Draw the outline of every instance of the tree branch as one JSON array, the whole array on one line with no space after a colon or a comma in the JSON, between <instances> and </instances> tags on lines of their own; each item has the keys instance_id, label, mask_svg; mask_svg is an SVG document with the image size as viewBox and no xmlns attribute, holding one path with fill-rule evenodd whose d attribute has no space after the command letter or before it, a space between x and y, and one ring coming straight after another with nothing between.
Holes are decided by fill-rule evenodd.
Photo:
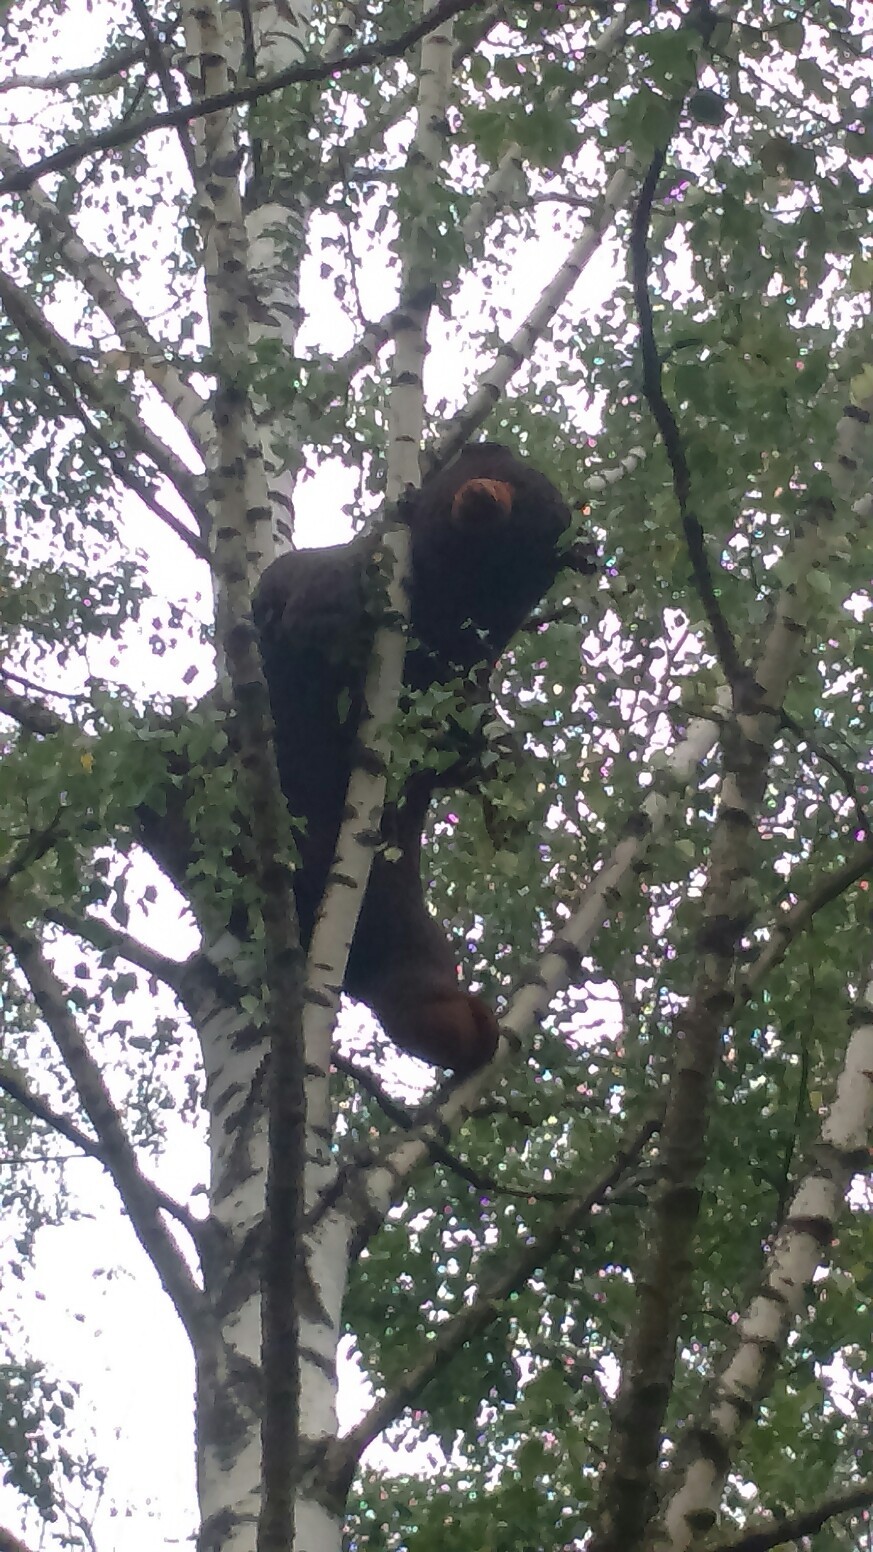
<instances>
[{"instance_id":1,"label":"tree branch","mask_svg":"<svg viewBox=\"0 0 873 1552\"><path fill-rule=\"evenodd\" d=\"M635 302L639 326L644 394L664 444L696 588L726 681L735 691L749 673L741 658L716 593L702 526L692 507L692 488L691 475L676 417L663 392L661 359L657 347L648 278L650 262L648 238L654 194L666 157L666 148L656 151L644 180L633 218L630 248Z\"/></svg>"},{"instance_id":2,"label":"tree branch","mask_svg":"<svg viewBox=\"0 0 873 1552\"><path fill-rule=\"evenodd\" d=\"M764 982L771 971L784 957L792 943L804 931L818 911L836 899L873 867L873 842L866 842L839 867L821 875L808 894L787 911L775 915L767 925L769 936L767 942L749 966L738 974L735 1007L749 1000Z\"/></svg>"},{"instance_id":3,"label":"tree branch","mask_svg":"<svg viewBox=\"0 0 873 1552\"><path fill-rule=\"evenodd\" d=\"M102 953L111 953L124 959L165 984L177 994L188 969L189 961L175 960L150 948L119 928L95 917L77 914L61 906L53 905L46 908L43 914L46 921L87 942Z\"/></svg>"},{"instance_id":4,"label":"tree branch","mask_svg":"<svg viewBox=\"0 0 873 1552\"><path fill-rule=\"evenodd\" d=\"M132 0L132 7L144 37L148 60L160 84L167 102L171 108L176 109L180 106L179 92L167 63L162 42L145 0ZM183 123L178 128L178 141L192 181L196 188L197 176L192 143Z\"/></svg>"},{"instance_id":5,"label":"tree branch","mask_svg":"<svg viewBox=\"0 0 873 1552\"><path fill-rule=\"evenodd\" d=\"M650 844L664 829L699 766L718 738L721 712L710 718L691 721L685 736L673 752L666 770L659 773L656 786L625 822L624 835L583 893L571 919L546 946L529 980L519 988L501 1022L501 1031L510 1038L503 1040L492 1063L460 1084L453 1085L447 1096L417 1119L417 1135L399 1140L388 1155L376 1159L343 1196L343 1211L352 1215L361 1242L379 1227L403 1183L427 1158L433 1143L439 1146L475 1111L481 1093L493 1086L495 1072L568 983L600 929L618 893L636 871ZM318 1214L335 1205L333 1196L319 1204Z\"/></svg>"},{"instance_id":6,"label":"tree branch","mask_svg":"<svg viewBox=\"0 0 873 1552\"><path fill-rule=\"evenodd\" d=\"M418 1398L427 1385L463 1347L491 1324L503 1312L507 1298L527 1283L532 1274L543 1267L571 1233L579 1229L595 1207L604 1203L659 1129L660 1117L650 1116L618 1149L613 1164L553 1217L541 1231L521 1243L511 1263L489 1278L486 1272L483 1285L473 1303L436 1329L426 1346L426 1356L409 1367L402 1381L373 1405L364 1418L334 1447L327 1466L328 1475L346 1480L366 1447Z\"/></svg>"},{"instance_id":7,"label":"tree branch","mask_svg":"<svg viewBox=\"0 0 873 1552\"><path fill-rule=\"evenodd\" d=\"M578 1193L574 1190L548 1189L531 1180L511 1187L502 1179L475 1169L431 1134L427 1139L428 1153L433 1162L439 1164L478 1193L505 1199L560 1203L576 1200ZM331 1059L333 1067L345 1074L374 1099L389 1120L406 1132L417 1132L421 1125L421 1118L388 1094L384 1087L372 1073L334 1050ZM369 1162L374 1149L365 1144L367 1159L351 1157L340 1167L332 1200L337 1200L344 1186L363 1162ZM317 1218L323 1217L324 1203L318 1203Z\"/></svg>"},{"instance_id":8,"label":"tree branch","mask_svg":"<svg viewBox=\"0 0 873 1552\"><path fill-rule=\"evenodd\" d=\"M677 1021L678 1043L661 1143L665 1180L653 1203L653 1220L644 1265L638 1275L638 1314L627 1340L601 1492L599 1519L589 1552L637 1552L652 1511L661 1430L673 1382L677 1342L700 1199L699 1179L704 1157L710 1098L723 1029L734 1007L731 980L737 948L750 922L750 883L754 862L754 825L786 692L806 641L807 619L813 598L809 577L832 552L834 504L815 502L779 570L785 578L759 658L723 739L725 771L704 893L698 972L687 1007ZM839 460L831 470L844 489L858 476L857 462L848 455L855 442L844 416L838 427Z\"/></svg>"},{"instance_id":9,"label":"tree branch","mask_svg":"<svg viewBox=\"0 0 873 1552\"><path fill-rule=\"evenodd\" d=\"M485 420L514 374L530 357L535 345L570 294L578 280L597 251L619 212L629 200L637 181L636 162L629 160L612 176L594 215L586 225L568 255L516 333L499 347L495 363L480 378L477 386L465 405L443 426L438 441L440 457L445 463L464 446L473 432Z\"/></svg>"},{"instance_id":10,"label":"tree branch","mask_svg":"<svg viewBox=\"0 0 873 1552\"><path fill-rule=\"evenodd\" d=\"M599 248L616 215L630 197L635 184L635 168L630 164L612 177L596 215L587 223L574 248L513 338L500 348L495 365L484 375L471 401L446 427L442 462L448 462L486 417L516 370L529 358L535 344ZM358 341L329 370L330 386L297 412L298 427L305 429L332 403L338 391L346 392L350 379L372 364L393 336L398 308L393 308L379 320L369 324ZM465 241L472 242L491 220L499 207L510 161L515 153L511 146L504 154L480 202L469 212L464 224ZM625 12L606 29L589 52L593 59L614 49L629 26L635 6L632 0ZM482 22L483 37L500 19L500 7L491 8ZM453 56L456 65L465 57L469 46L461 44ZM345 156L352 156L347 146Z\"/></svg>"},{"instance_id":11,"label":"tree branch","mask_svg":"<svg viewBox=\"0 0 873 1552\"><path fill-rule=\"evenodd\" d=\"M37 91L49 91L62 90L68 86L108 80L137 64L144 62L146 54L144 46L139 44L109 55L93 65L72 69L45 76L14 76L0 80L0 94L16 90Z\"/></svg>"},{"instance_id":12,"label":"tree branch","mask_svg":"<svg viewBox=\"0 0 873 1552\"><path fill-rule=\"evenodd\" d=\"M72 279L82 287L110 323L127 355L132 369L140 369L162 399L177 416L199 451L202 447L209 411L205 401L166 357L165 347L156 341L145 322L104 263L83 241L70 220L43 190L32 186L21 198L24 214L36 227L48 247L59 259ZM7 145L0 140L0 174L13 175L22 170L21 158Z\"/></svg>"},{"instance_id":13,"label":"tree branch","mask_svg":"<svg viewBox=\"0 0 873 1552\"><path fill-rule=\"evenodd\" d=\"M0 1064L0 1089L32 1116L72 1143L84 1153L98 1161L111 1173L104 1147L72 1121L55 1110L18 1075L13 1073L5 1064ZM198 1244L204 1225L191 1214L187 1208L149 1182L145 1182L152 1193L158 1206L178 1221Z\"/></svg>"},{"instance_id":14,"label":"tree branch","mask_svg":"<svg viewBox=\"0 0 873 1552\"><path fill-rule=\"evenodd\" d=\"M72 346L48 323L31 299L9 276L0 271L0 300L22 337L42 361L58 393L104 452L115 475L137 495L194 553L205 559L207 554L204 543L158 500L131 466L129 455L112 445L100 428L85 416L81 402L82 397L118 426L121 440L129 442L133 449L147 457L174 488L196 517L203 534L208 533L208 516L200 497L195 477L176 454L142 423L136 408L117 379L98 374L86 363L80 351Z\"/></svg>"},{"instance_id":15,"label":"tree branch","mask_svg":"<svg viewBox=\"0 0 873 1552\"><path fill-rule=\"evenodd\" d=\"M869 1507L873 1502L873 1482L868 1481L851 1490L835 1495L816 1506L774 1520L757 1522L750 1526L736 1539L721 1542L710 1547L708 1552L770 1552L773 1548L797 1542L812 1536L834 1517Z\"/></svg>"},{"instance_id":16,"label":"tree branch","mask_svg":"<svg viewBox=\"0 0 873 1552\"><path fill-rule=\"evenodd\" d=\"M21 1540L6 1528L0 1527L0 1552L31 1552L31 1549Z\"/></svg>"},{"instance_id":17,"label":"tree branch","mask_svg":"<svg viewBox=\"0 0 873 1552\"><path fill-rule=\"evenodd\" d=\"M58 830L62 810L58 809L50 821L40 830L30 832L17 848L12 858L0 872L0 893L18 876L47 854L54 844Z\"/></svg>"},{"instance_id":18,"label":"tree branch","mask_svg":"<svg viewBox=\"0 0 873 1552\"><path fill-rule=\"evenodd\" d=\"M308 65L291 67L248 85L220 91L168 111L113 126L41 158L0 180L0 194L22 192L47 173L63 171L75 166L95 152L118 148L163 128L174 127L230 108L257 101L296 83L326 80L347 72L401 56L421 39L459 13L482 4L484 0L438 0L423 16L397 37L362 46L347 54Z\"/></svg>"},{"instance_id":19,"label":"tree branch","mask_svg":"<svg viewBox=\"0 0 873 1552\"><path fill-rule=\"evenodd\" d=\"M713 1387L713 1398L704 1420L690 1428L681 1454L685 1461L679 1485L663 1512L664 1552L689 1552L705 1519L715 1516L734 1447L766 1394L793 1327L821 1283L815 1276L826 1262L841 1207L854 1175L869 1164L870 1136L873 1125L873 977L854 1011L852 1029L835 1095L821 1129L813 1161L797 1189L768 1260L761 1288L739 1322L734 1348Z\"/></svg>"},{"instance_id":20,"label":"tree branch","mask_svg":"<svg viewBox=\"0 0 873 1552\"><path fill-rule=\"evenodd\" d=\"M88 1050L70 1008L69 995L46 959L36 936L12 918L9 901L0 901L0 933L14 953L76 1088L82 1107L91 1122L104 1154L104 1162L124 1204L134 1230L194 1344L204 1315L203 1295L193 1279L183 1256L162 1220L161 1209L154 1190L141 1173L136 1156L99 1069Z\"/></svg>"},{"instance_id":21,"label":"tree branch","mask_svg":"<svg viewBox=\"0 0 873 1552\"><path fill-rule=\"evenodd\" d=\"M28 731L38 736L47 737L68 729L69 724L46 705L35 702L4 685L0 678L0 711ZM0 665L0 676L6 671Z\"/></svg>"},{"instance_id":22,"label":"tree branch","mask_svg":"<svg viewBox=\"0 0 873 1552\"><path fill-rule=\"evenodd\" d=\"M415 85L399 89L381 110L375 104L363 123L350 134L347 140L340 145L318 172L315 198L324 197L335 183L345 184L351 176L351 171L361 157L372 152L389 130L414 109L416 98ZM488 5L463 39L458 42L453 53L453 70L457 70L467 57L476 51L496 26L505 19L506 9L505 0L499 0L499 3Z\"/></svg>"},{"instance_id":23,"label":"tree branch","mask_svg":"<svg viewBox=\"0 0 873 1552\"><path fill-rule=\"evenodd\" d=\"M859 827L868 840L873 840L873 830L864 804L858 790L856 774L825 747L818 739L793 717L783 710L782 719L784 727L795 735L799 742L806 743L812 754L831 770L841 780L846 796L853 806Z\"/></svg>"},{"instance_id":24,"label":"tree branch","mask_svg":"<svg viewBox=\"0 0 873 1552\"><path fill-rule=\"evenodd\" d=\"M632 24L643 16L647 9L647 0L629 0L626 4L609 22L585 50L567 86L556 88L549 93L546 100L546 109L555 115L570 112L569 100L589 84L596 72L621 47ZM523 162L523 154L518 144L511 144L502 153L498 164L486 182L481 193L464 218L461 231L468 248L480 239L511 194L513 185L517 183ZM591 207L591 196L588 192L585 201L586 209ZM542 198L561 197L550 194Z\"/></svg>"}]
</instances>

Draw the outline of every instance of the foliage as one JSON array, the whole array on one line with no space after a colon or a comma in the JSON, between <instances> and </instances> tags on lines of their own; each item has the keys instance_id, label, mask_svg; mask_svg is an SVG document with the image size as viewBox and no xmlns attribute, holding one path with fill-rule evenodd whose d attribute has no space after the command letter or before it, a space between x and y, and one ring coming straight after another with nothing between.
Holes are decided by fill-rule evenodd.
<instances>
[{"instance_id":1,"label":"foliage","mask_svg":"<svg viewBox=\"0 0 873 1552\"><path fill-rule=\"evenodd\" d=\"M627 32L598 54L613 7L514 6L482 42L479 6L460 15L444 174L426 214L434 284L427 432L437 446L586 226L601 220L610 178L625 170L634 190L601 244L602 257L554 315L482 425L550 474L599 550L597 585L564 574L499 665L493 723L514 733L525 760L486 764L480 791L446 796L433 810L426 852L428 899L456 945L463 978L505 1011L654 794L671 792L670 756L694 718L713 714L722 675L676 502L676 464L654 427L628 249L640 179L658 144L669 146L647 241L662 392L675 417L721 613L745 660L756 657L784 586L810 583L805 653L772 734L734 971L699 1188L701 1203L665 1427L665 1474L730 1352L798 1183L810 1166L869 971L869 870L859 869L745 997L741 980L795 906L871 841L870 513L852 505L869 487L873 445L863 445L850 497L831 482L845 409L870 403L870 15L817 0L805 7L758 0L699 30L696 7L631 7ZM0 494L0 887L40 936L144 1168L161 1152L173 1110L197 1126L203 1079L191 1032L203 987L157 991L161 970L81 927L89 918L155 946L206 923L214 941L246 910L258 936L249 818L237 787L237 725L207 685L214 580L199 548L204 424L171 415L174 392L212 393L221 369L202 294L204 240L182 153L197 140L162 129L3 194L0 414L6 449ZM702 960L700 930L730 753L723 742L707 754L667 825L608 899L603 927L458 1136L435 1148L358 1254L342 1316L374 1393L388 1394L480 1293L509 1272L562 1205L607 1173L620 1142L664 1096ZM655 1143L415 1397L353 1487L348 1547L423 1552L449 1541L489 1550L578 1547L591 1526L623 1349L633 1323L660 1157ZM334 540L325 511L359 525L381 502L393 379L376 349L354 356L360 337L391 311L422 181L410 159L415 54L291 85L242 112L248 201L285 209L283 265L301 275L293 337L264 329L235 385L255 403L279 478L292 478L305 539ZM761 1407L729 1464L721 1530L821 1500L873 1471L870 1455L871 1237L868 1190L861 1176ZM137 14L97 5L87 31L119 69L40 87L74 41L69 14L50 0L18 0L1 19L11 111L2 135L25 162L167 105ZM11 1357L0 1379L0 1442L8 1482L50 1519L71 1393ZM344 1019L339 1048L382 1078L396 1109L355 1077L338 1083L336 1156L368 1162L395 1136L396 1112L427 1080ZM1 1064L91 1137L91 1119L9 955ZM0 1114L9 1169L2 1197L29 1257L38 1223L60 1216L55 1175L16 1167L42 1122L7 1099ZM187 765L198 774L182 818L195 858L188 905L142 856L142 813L163 812ZM42 198L75 230L158 344L154 360L104 307L102 286L39 213ZM808 577L790 572L799 526L833 499L834 531ZM187 96L178 8L148 8L178 91ZM355 44L399 35L409 8L388 0L356 21ZM407 761L445 710L434 697L392 734ZM511 146L516 167L480 230L470 224ZM815 1535L816 1552L862 1544L836 1519ZM17 308L19 291L72 351L73 362ZM333 37L334 10L315 5L313 47ZM261 1018L246 972L241 1007Z\"/></svg>"}]
</instances>

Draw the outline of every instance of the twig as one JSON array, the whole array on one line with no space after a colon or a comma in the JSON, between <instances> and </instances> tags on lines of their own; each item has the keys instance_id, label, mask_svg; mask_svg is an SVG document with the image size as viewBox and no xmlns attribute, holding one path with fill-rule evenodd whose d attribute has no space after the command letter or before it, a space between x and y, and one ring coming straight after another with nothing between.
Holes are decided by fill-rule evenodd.
<instances>
[{"instance_id":1,"label":"twig","mask_svg":"<svg viewBox=\"0 0 873 1552\"><path fill-rule=\"evenodd\" d=\"M79 1150L98 1161L108 1170L106 1152L100 1143L86 1133L72 1121L55 1110L19 1077L11 1072L5 1065L0 1065L0 1089L30 1114L75 1145ZM158 1205L181 1224L197 1243L205 1226L191 1214L188 1209L149 1182L149 1189L153 1192Z\"/></svg>"},{"instance_id":2,"label":"twig","mask_svg":"<svg viewBox=\"0 0 873 1552\"><path fill-rule=\"evenodd\" d=\"M68 70L45 76L14 76L0 80L0 94L16 90L39 91L49 91L62 90L68 86L107 80L126 71L133 65L144 62L146 52L145 48L141 43L107 56L93 65Z\"/></svg>"},{"instance_id":3,"label":"twig","mask_svg":"<svg viewBox=\"0 0 873 1552\"><path fill-rule=\"evenodd\" d=\"M82 704L87 701L87 697L81 692L69 692L44 686L30 679L26 676L4 665L0 671L6 679L10 679L30 690L35 690L38 694Z\"/></svg>"},{"instance_id":4,"label":"twig","mask_svg":"<svg viewBox=\"0 0 873 1552\"><path fill-rule=\"evenodd\" d=\"M784 1544L795 1543L812 1536L834 1517L869 1507L873 1502L873 1482L869 1481L843 1493L836 1495L814 1507L749 1527L735 1539L721 1542L709 1548L707 1552L768 1552Z\"/></svg>"},{"instance_id":5,"label":"twig","mask_svg":"<svg viewBox=\"0 0 873 1552\"><path fill-rule=\"evenodd\" d=\"M196 1341L204 1313L203 1298L183 1257L161 1217L161 1205L151 1184L145 1179L98 1066L88 1050L70 1008L68 992L47 961L36 936L13 919L7 902L0 900L0 932L15 955L76 1088L79 1098L104 1152L104 1162L124 1204L137 1237L150 1258L192 1341Z\"/></svg>"},{"instance_id":6,"label":"twig","mask_svg":"<svg viewBox=\"0 0 873 1552\"><path fill-rule=\"evenodd\" d=\"M618 1149L613 1164L554 1216L539 1233L522 1243L511 1263L485 1281L474 1302L437 1329L426 1348L426 1356L408 1368L403 1380L372 1407L368 1413L332 1450L327 1469L330 1480L345 1479L367 1446L418 1397L432 1378L472 1339L491 1324L503 1312L505 1301L548 1261L570 1234L578 1229L596 1207L604 1203L660 1127L660 1116L650 1116Z\"/></svg>"},{"instance_id":7,"label":"twig","mask_svg":"<svg viewBox=\"0 0 873 1552\"><path fill-rule=\"evenodd\" d=\"M172 128L226 109L257 101L294 84L324 80L389 59L400 57L418 41L460 12L481 4L484 0L438 0L423 16L397 37L362 46L352 52L310 65L294 66L267 77L262 81L214 93L187 104L125 124L115 125L39 159L0 180L0 194L22 192L47 173L63 171L75 166L95 152L118 148L163 128Z\"/></svg>"},{"instance_id":8,"label":"twig","mask_svg":"<svg viewBox=\"0 0 873 1552\"><path fill-rule=\"evenodd\" d=\"M34 349L62 399L82 421L88 434L102 447L116 476L139 495L161 520L198 555L206 557L205 544L156 498L130 465L129 455L124 455L84 413L81 398L97 408L120 429L121 439L148 458L180 495L200 523L202 533L208 532L208 517L201 501L195 478L179 457L143 424L136 409L114 377L108 383L86 363L81 354L50 325L28 295L7 275L0 271L0 300L24 340Z\"/></svg>"},{"instance_id":9,"label":"twig","mask_svg":"<svg viewBox=\"0 0 873 1552\"><path fill-rule=\"evenodd\" d=\"M811 733L793 717L783 710L782 717L782 725L800 740L806 743L814 755L840 778L847 796L854 807L859 826L868 840L873 840L870 821L858 790L856 776Z\"/></svg>"},{"instance_id":10,"label":"twig","mask_svg":"<svg viewBox=\"0 0 873 1552\"><path fill-rule=\"evenodd\" d=\"M515 373L531 356L535 345L571 292L590 261L599 249L617 214L629 200L637 182L637 166L630 157L612 176L593 216L515 334L499 346L495 361L482 375L467 402L441 429L437 447L441 462L447 462L466 444L474 430L483 423Z\"/></svg>"},{"instance_id":11,"label":"twig","mask_svg":"<svg viewBox=\"0 0 873 1552\"><path fill-rule=\"evenodd\" d=\"M737 1003L750 999L772 970L784 957L790 945L806 928L818 911L839 897L855 882L873 868L873 842L867 842L839 867L821 876L807 895L786 912L776 914L768 924L768 941L750 965L738 975L736 999Z\"/></svg>"},{"instance_id":12,"label":"twig","mask_svg":"<svg viewBox=\"0 0 873 1552\"><path fill-rule=\"evenodd\" d=\"M202 450L208 405L166 356L165 349L151 334L144 320L100 258L84 242L69 217L44 190L34 186L22 196L22 210L36 227L48 249L55 255L75 282L82 287L106 318L117 335L132 369L139 369L178 418L197 449ZM22 170L21 160L12 148L0 140L0 172L10 176Z\"/></svg>"},{"instance_id":13,"label":"twig","mask_svg":"<svg viewBox=\"0 0 873 1552\"><path fill-rule=\"evenodd\" d=\"M355 165L360 157L371 153L391 128L402 120L415 106L415 89L414 85L400 89L381 109L374 103L365 119L333 153L317 174L317 181L312 196L315 203L325 196L335 182L346 183L356 177ZM453 53L453 67L456 71L468 56L476 51L496 26L505 19L505 0L488 5L463 39L459 41Z\"/></svg>"},{"instance_id":14,"label":"twig","mask_svg":"<svg viewBox=\"0 0 873 1552\"><path fill-rule=\"evenodd\" d=\"M620 48L632 24L643 17L647 8L646 0L630 0L608 23L584 51L568 83L549 92L546 99L546 111L559 116L568 112L568 99L581 91ZM487 180L481 193L464 218L461 231L466 245L469 249L481 238L504 204L508 193L517 184L524 161L524 152L516 142L503 149L497 166ZM593 200L589 190L585 197L576 201L567 194L543 194L540 199L558 199L590 210Z\"/></svg>"},{"instance_id":15,"label":"twig","mask_svg":"<svg viewBox=\"0 0 873 1552\"><path fill-rule=\"evenodd\" d=\"M497 1198L564 1203L577 1199L577 1191L555 1189L546 1190L534 1183L511 1186L493 1176L474 1169L432 1134L426 1139L429 1157L479 1193ZM331 1058L333 1066L344 1073L373 1098L389 1120L407 1132L417 1132L422 1124L422 1115L414 1113L388 1095L383 1086L370 1072L334 1051ZM337 1182L339 1187L348 1179L352 1168L360 1165L361 1159L341 1165ZM367 1147L368 1160L372 1156L373 1148ZM319 1202L319 1215L323 1215L323 1204Z\"/></svg>"},{"instance_id":16,"label":"twig","mask_svg":"<svg viewBox=\"0 0 873 1552\"><path fill-rule=\"evenodd\" d=\"M15 877L19 875L35 862L41 859L51 848L57 836L62 809L58 809L50 822L39 831L33 832L22 842L16 853L0 874L0 891L7 887Z\"/></svg>"},{"instance_id":17,"label":"twig","mask_svg":"<svg viewBox=\"0 0 873 1552\"><path fill-rule=\"evenodd\" d=\"M639 325L644 393L665 447L696 587L727 682L735 692L748 675L716 595L702 525L692 509L692 488L691 475L677 421L663 391L661 361L655 337L653 314L648 282L650 260L648 238L654 194L667 155L664 148L655 152L644 180L632 221L630 247L635 303Z\"/></svg>"},{"instance_id":18,"label":"twig","mask_svg":"<svg viewBox=\"0 0 873 1552\"><path fill-rule=\"evenodd\" d=\"M180 104L178 88L166 61L162 41L156 29L150 12L144 0L132 0L133 10L144 36L149 61L160 83L167 101L171 108L178 108ZM185 125L179 124L178 140L192 180L196 187L197 176L193 150L190 137L185 131Z\"/></svg>"}]
</instances>

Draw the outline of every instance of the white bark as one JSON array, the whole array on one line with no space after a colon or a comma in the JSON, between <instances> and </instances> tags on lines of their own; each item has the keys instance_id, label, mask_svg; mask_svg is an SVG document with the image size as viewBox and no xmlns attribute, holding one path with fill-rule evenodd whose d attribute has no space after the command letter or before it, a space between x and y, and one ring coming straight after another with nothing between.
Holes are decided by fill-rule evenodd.
<instances>
[{"instance_id":1,"label":"white bark","mask_svg":"<svg viewBox=\"0 0 873 1552\"><path fill-rule=\"evenodd\" d=\"M246 969L237 974L244 950L227 934L210 952L237 998L224 991L198 1024L206 1066L212 1142L211 1199L215 1253L207 1258L207 1285L216 1319L213 1331L198 1347L198 1486L202 1519L201 1552L254 1552L261 1501L261 1425L266 1396L262 1367L261 1274L272 1243L264 1245L264 1206L268 1181L267 1058L281 1036L280 983L293 977L278 972L287 946L277 943L273 892L263 905L268 985L255 985L252 1011L242 1009ZM239 146L235 114L226 111L205 115L197 149L204 171L196 201L203 242L207 310L216 370L214 467L209 471L213 504L218 637L232 678L254 841L263 830L254 872L261 882L277 856L286 816L274 767L271 781L264 765L266 693L248 620L250 589L270 549L269 507L260 446L246 390L251 359L248 251L239 184ZM237 33L224 30L229 13L211 0L194 0L187 8L187 36L199 40L200 56L195 72L203 94L222 92L232 82L237 58Z\"/></svg>"},{"instance_id":2,"label":"white bark","mask_svg":"<svg viewBox=\"0 0 873 1552\"><path fill-rule=\"evenodd\" d=\"M423 184L421 207L406 235L401 304L395 315L396 340L389 407L388 500L396 500L406 488L419 483L419 456L424 406L422 371L430 306L417 300L431 265L427 227L427 193L446 148L442 132L451 66L451 27L449 23L423 42L417 129L409 160ZM358 837L378 830L385 793L385 770L370 771L359 765L352 773L345 805L351 817L342 826L333 872L339 875L326 896L310 949L310 977L306 1015L307 1061L323 1072L329 1066L331 1037L348 952L373 853ZM407 558L407 531L394 525L385 534L383 553L390 623L377 631L364 697L368 715L359 732L365 745L376 750L395 712L402 679L408 599L404 587ZM318 1129L328 1129L329 1117L320 1115L313 1120Z\"/></svg>"},{"instance_id":3,"label":"white bark","mask_svg":"<svg viewBox=\"0 0 873 1552\"><path fill-rule=\"evenodd\" d=\"M249 276L253 294L250 315L250 338L255 355L259 346L272 345L276 360L289 362L293 359L300 320L299 280L310 210L302 192L305 180L296 178L296 202L292 204L280 191L288 180L286 147L260 145L261 168L254 188L258 203L245 216L249 247ZM300 444L286 415L280 415L262 394L253 401L259 427L272 519L271 554L289 548L293 529L293 492L299 466ZM302 63L310 37L311 3L276 4L273 0L253 0L251 11L256 76L271 75ZM309 154L302 121L299 159L304 163ZM277 151L281 151L284 166L278 171L276 166ZM257 108L252 110L256 130Z\"/></svg>"},{"instance_id":4,"label":"white bark","mask_svg":"<svg viewBox=\"0 0 873 1552\"><path fill-rule=\"evenodd\" d=\"M464 446L473 430L483 422L519 367L530 358L534 347L574 288L578 280L600 247L617 214L629 201L638 181L638 166L629 160L611 178L595 215L586 225L565 259L514 336L501 345L494 363L480 378L477 386L465 405L445 426L439 443L441 453L446 456Z\"/></svg>"},{"instance_id":5,"label":"white bark","mask_svg":"<svg viewBox=\"0 0 873 1552\"><path fill-rule=\"evenodd\" d=\"M385 794L385 767L372 770L359 765L352 773L345 805L349 818L342 825L334 868L339 880L328 891L312 940L304 1018L307 1066L319 1076L310 1083L309 1121L312 1134L327 1144L330 1136L327 1078L334 1021L347 955L373 856L368 834L378 831ZM317 1298L318 1318L307 1324L301 1380L301 1434L307 1441L306 1455L320 1464L336 1431L336 1360L354 1220L352 1212L316 1212L307 1245L308 1274ZM445 149L442 127L450 82L451 23L428 36L422 44L417 128L410 159L423 184L420 206L403 237L402 297L422 294L422 278L433 264L427 223L429 199ZM423 366L430 306L417 303L399 309L389 408L386 496L393 502L419 481L419 457L424 415ZM382 736L395 713L403 675L409 602L405 587L409 531L393 524L383 537L382 562L386 580L387 622L377 630L364 695L366 716L359 731L363 746L381 753ZM298 1538L300 1546L318 1547L318 1552L338 1552L342 1542L342 1503L332 1516L324 1504L324 1485L304 1480L298 1493ZM314 1208L329 1179L327 1152L322 1162L314 1159L307 1177L307 1204ZM308 1543L302 1539L306 1533L319 1538Z\"/></svg>"},{"instance_id":6,"label":"white bark","mask_svg":"<svg viewBox=\"0 0 873 1552\"><path fill-rule=\"evenodd\" d=\"M867 985L858 1022L848 1044L834 1100L823 1125L815 1164L798 1187L772 1252L763 1284L740 1324L736 1348L716 1384L714 1402L706 1420L693 1431L702 1447L688 1464L664 1514L664 1552L686 1552L715 1519L732 1450L740 1434L758 1408L792 1327L814 1297L814 1274L826 1263L828 1246L834 1235L837 1218L855 1171L866 1163L873 1124L873 979Z\"/></svg>"}]
</instances>

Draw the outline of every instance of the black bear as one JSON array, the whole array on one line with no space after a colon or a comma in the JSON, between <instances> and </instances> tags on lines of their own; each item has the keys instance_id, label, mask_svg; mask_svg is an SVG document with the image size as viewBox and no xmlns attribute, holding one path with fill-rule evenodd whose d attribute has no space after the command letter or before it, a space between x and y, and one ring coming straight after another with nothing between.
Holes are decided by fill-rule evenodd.
<instances>
[{"instance_id":1,"label":"black bear","mask_svg":"<svg viewBox=\"0 0 873 1552\"><path fill-rule=\"evenodd\" d=\"M410 531L410 629L403 684L412 692L461 680L460 695L472 698L514 633L560 571L571 514L552 482L500 444L471 444L449 468L433 477L403 505L402 516ZM350 772L356 760L356 738L378 606L371 566L378 538L366 533L343 546L286 553L265 571L253 606L273 713L280 782L292 816L302 821L295 889L303 947L308 948L334 855ZM382 848L377 851L349 957L343 989L372 1009L389 1038L403 1050L464 1075L492 1058L499 1037L495 1014L482 1000L461 990L451 947L425 905L420 876L420 837L433 791L469 779L470 751L458 727L445 727L435 740L440 752L458 755L441 773L421 769L409 776L398 804L387 804L382 826Z\"/></svg>"}]
</instances>

